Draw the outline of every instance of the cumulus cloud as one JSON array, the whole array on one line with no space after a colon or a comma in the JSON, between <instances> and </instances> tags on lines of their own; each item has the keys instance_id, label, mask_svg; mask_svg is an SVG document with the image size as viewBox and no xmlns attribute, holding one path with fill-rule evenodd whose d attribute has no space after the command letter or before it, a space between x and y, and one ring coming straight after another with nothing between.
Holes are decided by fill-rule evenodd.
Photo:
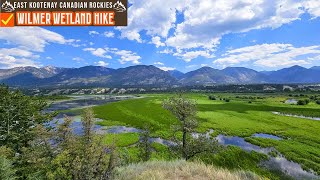
<instances>
[{"instance_id":1,"label":"cumulus cloud","mask_svg":"<svg viewBox=\"0 0 320 180\"><path fill-rule=\"evenodd\" d=\"M141 37L139 33L144 30L146 30L146 34L151 36L156 35L163 37L167 36L169 31L173 26L176 21L176 10L182 10L182 6L185 2L177 0L164 1L162 0L154 0L150 1L144 0L132 0L128 2L133 4L128 11L128 27L120 27L117 29L121 30L121 37L127 38L130 40L135 40L142 43Z\"/></svg>"},{"instance_id":2,"label":"cumulus cloud","mask_svg":"<svg viewBox=\"0 0 320 180\"><path fill-rule=\"evenodd\" d=\"M69 42L61 35L55 32L50 31L43 28L37 27L15 27L11 28L0 28L0 40L4 40L8 42L7 43L18 46L23 49L30 50L38 52L43 52L46 45L50 43L51 43L65 44Z\"/></svg>"},{"instance_id":3,"label":"cumulus cloud","mask_svg":"<svg viewBox=\"0 0 320 180\"><path fill-rule=\"evenodd\" d=\"M80 57L76 57L72 58L72 60L77 62L78 63L82 63L80 62L84 61L84 59Z\"/></svg>"},{"instance_id":4,"label":"cumulus cloud","mask_svg":"<svg viewBox=\"0 0 320 180\"><path fill-rule=\"evenodd\" d=\"M108 38L111 38L115 36L115 33L111 31L106 31L105 33L104 31L104 36Z\"/></svg>"},{"instance_id":5,"label":"cumulus cloud","mask_svg":"<svg viewBox=\"0 0 320 180\"><path fill-rule=\"evenodd\" d=\"M163 67L157 67L160 69L164 71L169 71L176 70L176 68L172 67L167 67L161 66Z\"/></svg>"},{"instance_id":6,"label":"cumulus cloud","mask_svg":"<svg viewBox=\"0 0 320 180\"><path fill-rule=\"evenodd\" d=\"M285 0L287 1L278 1L262 0L258 1L242 0L238 0L226 1L222 0L212 1L201 1L191 0L189 4L186 5L186 9L184 12L185 21L177 25L174 36L168 38L166 42L169 46L181 48L213 48L218 45L223 35L231 33L235 33L246 32L255 29L268 28L266 27L277 28L298 19L305 11L302 10L303 5L295 1Z\"/></svg>"},{"instance_id":7,"label":"cumulus cloud","mask_svg":"<svg viewBox=\"0 0 320 180\"><path fill-rule=\"evenodd\" d=\"M92 55L103 58L112 59L112 56L106 54L108 53L105 49L101 48L96 48L98 49L92 48L85 48L82 50L91 52Z\"/></svg>"},{"instance_id":8,"label":"cumulus cloud","mask_svg":"<svg viewBox=\"0 0 320 180\"><path fill-rule=\"evenodd\" d=\"M108 63L103 61L99 61L94 63L99 66L106 67L110 64Z\"/></svg>"},{"instance_id":9,"label":"cumulus cloud","mask_svg":"<svg viewBox=\"0 0 320 180\"><path fill-rule=\"evenodd\" d=\"M177 50L192 51L205 51L215 49L219 44L222 37L227 34L234 33L241 33L264 28L277 28L299 19L303 14L308 13L314 18L320 17L320 1L316 0L285 0L281 1L271 0L260 0L256 1L248 0L229 0L231 1L219 0L212 1L206 0L191 0L183 1L173 0L169 1L155 0L151 1L143 0L130 0L131 5L128 12L128 26L117 28L121 33L121 37L140 42L140 43L145 41L141 38L141 34L145 34L151 38L151 42L157 47L165 46L173 48ZM176 19L179 13L183 18L182 23ZM180 55L176 54L189 62L192 58L185 58ZM194 52L189 54L197 57ZM161 43L161 38L167 39Z\"/></svg>"},{"instance_id":10,"label":"cumulus cloud","mask_svg":"<svg viewBox=\"0 0 320 180\"><path fill-rule=\"evenodd\" d=\"M151 43L156 45L157 49L158 48L162 46L165 46L165 43L161 42L161 38L158 36L156 36L152 38L152 42Z\"/></svg>"},{"instance_id":11,"label":"cumulus cloud","mask_svg":"<svg viewBox=\"0 0 320 180\"><path fill-rule=\"evenodd\" d=\"M85 46L80 40L74 39L65 39L65 37L55 32L39 27L15 27L11 28L0 28L0 40L5 41L7 45L16 47L14 48L3 48L0 50L1 62L2 68L8 68L22 66L33 66L38 67L42 65L35 61L40 56L34 53L44 52L46 46L52 43L69 45L75 47ZM51 58L44 58L48 60Z\"/></svg>"},{"instance_id":12,"label":"cumulus cloud","mask_svg":"<svg viewBox=\"0 0 320 180\"><path fill-rule=\"evenodd\" d=\"M286 67L294 65L299 65L310 64L312 60L314 60L320 53L320 46L295 47L290 44L263 44L251 46L230 50L220 58L212 62L223 67L235 65L243 63L248 63L246 62L252 63L257 66L271 68Z\"/></svg>"},{"instance_id":13,"label":"cumulus cloud","mask_svg":"<svg viewBox=\"0 0 320 180\"><path fill-rule=\"evenodd\" d=\"M119 61L121 64L125 64L128 62L130 62L134 64L139 64L142 62L138 61L142 58L136 53L128 50L121 50L117 48L110 48L106 47L108 48L85 48L82 50L90 52L93 55L99 57L105 58L112 59L112 56L110 55L116 56L120 58Z\"/></svg>"},{"instance_id":14,"label":"cumulus cloud","mask_svg":"<svg viewBox=\"0 0 320 180\"><path fill-rule=\"evenodd\" d=\"M32 52L28 50L17 48L0 48L0 59L1 59L0 63L0 67L2 68L6 68L21 67L30 66L39 67L39 63L38 63L34 61L40 57L39 55L36 55Z\"/></svg>"},{"instance_id":15,"label":"cumulus cloud","mask_svg":"<svg viewBox=\"0 0 320 180\"><path fill-rule=\"evenodd\" d=\"M308 12L310 14L315 18L320 16L320 1L318 0L308 0L306 1L302 1L302 5Z\"/></svg>"},{"instance_id":16,"label":"cumulus cloud","mask_svg":"<svg viewBox=\"0 0 320 180\"><path fill-rule=\"evenodd\" d=\"M127 64L125 63L130 62L134 64L139 64L142 62L138 61L142 58L134 52L125 50L119 50L117 49L111 52L115 53L113 54L120 56L119 62L122 64Z\"/></svg>"},{"instance_id":17,"label":"cumulus cloud","mask_svg":"<svg viewBox=\"0 0 320 180\"><path fill-rule=\"evenodd\" d=\"M199 50L201 51L186 51L188 52L179 51L173 54L173 55L178 57L182 59L187 62L189 62L193 59L197 58L201 56L207 58L211 58L216 57L213 54L208 51L203 51Z\"/></svg>"},{"instance_id":18,"label":"cumulus cloud","mask_svg":"<svg viewBox=\"0 0 320 180\"><path fill-rule=\"evenodd\" d=\"M99 35L100 33L96 31L89 31L89 35Z\"/></svg>"},{"instance_id":19,"label":"cumulus cloud","mask_svg":"<svg viewBox=\"0 0 320 180\"><path fill-rule=\"evenodd\" d=\"M40 66L40 64L32 60L26 58L20 57L19 58L12 56L4 56L0 54L0 60L1 58L0 67L3 68L8 68L21 67L25 67L29 66L38 67Z\"/></svg>"},{"instance_id":20,"label":"cumulus cloud","mask_svg":"<svg viewBox=\"0 0 320 180\"><path fill-rule=\"evenodd\" d=\"M163 66L165 64L161 62L155 62L154 65L158 65Z\"/></svg>"}]
</instances>

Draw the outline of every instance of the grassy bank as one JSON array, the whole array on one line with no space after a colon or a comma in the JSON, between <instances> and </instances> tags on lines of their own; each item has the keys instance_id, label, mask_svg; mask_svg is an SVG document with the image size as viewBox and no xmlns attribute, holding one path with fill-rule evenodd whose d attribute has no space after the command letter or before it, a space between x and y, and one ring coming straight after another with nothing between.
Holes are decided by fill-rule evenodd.
<instances>
[{"instance_id":1,"label":"grassy bank","mask_svg":"<svg viewBox=\"0 0 320 180\"><path fill-rule=\"evenodd\" d=\"M177 161L151 161L143 163L134 164L124 167L116 169L116 175L115 179L122 180L138 180L147 179L160 180L167 179L184 180L195 179L199 180L212 179L226 180L257 179L263 179L251 172L239 171L231 171L224 169L219 168L201 163L189 162L179 160Z\"/></svg>"}]
</instances>

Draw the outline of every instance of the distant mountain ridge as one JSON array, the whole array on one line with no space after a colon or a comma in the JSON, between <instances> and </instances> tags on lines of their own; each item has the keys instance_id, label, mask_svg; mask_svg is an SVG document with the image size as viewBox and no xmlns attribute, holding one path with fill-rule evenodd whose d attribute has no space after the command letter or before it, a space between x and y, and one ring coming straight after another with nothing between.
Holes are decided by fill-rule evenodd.
<instances>
[{"instance_id":1,"label":"distant mountain ridge","mask_svg":"<svg viewBox=\"0 0 320 180\"><path fill-rule=\"evenodd\" d=\"M28 73L27 72L32 74L36 77L41 78L47 78L56 75L69 68L62 68L50 66L47 66L42 68L30 67L17 67L10 69L0 69L0 80L3 79L9 78L19 74L26 73Z\"/></svg>"},{"instance_id":2,"label":"distant mountain ridge","mask_svg":"<svg viewBox=\"0 0 320 180\"><path fill-rule=\"evenodd\" d=\"M190 72L184 73L176 70L172 71L164 71L152 65L139 65L116 69L97 66L88 66L77 68L60 68L49 66L41 68L29 67L21 67L9 69L0 69L0 82L11 86L34 87L67 86L98 86L121 87L141 87L145 86L156 87L187 86L226 84L240 84L283 83L287 84L294 83L320 83L320 67L313 67L308 69L300 66L294 66L276 71L267 71L259 72L248 68L240 67L228 67L221 70L208 67L204 67Z\"/></svg>"}]
</instances>

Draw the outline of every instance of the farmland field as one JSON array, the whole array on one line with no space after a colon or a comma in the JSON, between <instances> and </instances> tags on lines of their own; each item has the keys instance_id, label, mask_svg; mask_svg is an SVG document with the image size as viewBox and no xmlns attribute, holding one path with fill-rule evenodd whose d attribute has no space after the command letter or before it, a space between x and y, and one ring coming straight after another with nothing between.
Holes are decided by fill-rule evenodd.
<instances>
[{"instance_id":1,"label":"farmland field","mask_svg":"<svg viewBox=\"0 0 320 180\"><path fill-rule=\"evenodd\" d=\"M300 105L284 103L289 99L302 100L311 98L315 94L298 95L294 96L286 94L229 94L225 93L209 94L193 93L195 94L187 94L188 98L193 99L197 102L197 117L200 122L198 132L205 133L211 129L214 130L211 136L218 136L216 135L244 138L246 142L259 146L262 148L274 147L276 152L283 155L287 160L299 163L304 170L311 171L319 175L320 171L320 121L315 119L300 118L287 116L290 115L302 115L311 118L320 117L320 106L311 100L309 104L305 105ZM140 96L143 98L120 101L94 107L94 111L97 118L104 119L97 124L104 126L113 126L118 125L143 129L147 124L152 128L152 137L158 137L169 140L172 135L171 126L179 121L167 111L162 108L162 101L172 95L170 94L148 94ZM234 168L237 164L242 169L248 169L267 176L273 177L273 175L257 166L260 161L268 157L264 154L248 151L244 151L237 147L229 146L226 154L219 154L212 157L200 157L206 162L213 164ZM118 139L127 138L120 142L121 146L128 145L132 145L127 149L134 154L135 150L132 144L138 140L137 134L131 133ZM155 143L157 152L153 154L153 158L166 158L166 148L159 144ZM257 133L261 133L278 137L279 139L267 138L252 136ZM225 159L228 155L228 161L233 163L218 164L217 159ZM214 96L215 101L208 98L209 95ZM111 141L106 138L106 142Z\"/></svg>"}]
</instances>

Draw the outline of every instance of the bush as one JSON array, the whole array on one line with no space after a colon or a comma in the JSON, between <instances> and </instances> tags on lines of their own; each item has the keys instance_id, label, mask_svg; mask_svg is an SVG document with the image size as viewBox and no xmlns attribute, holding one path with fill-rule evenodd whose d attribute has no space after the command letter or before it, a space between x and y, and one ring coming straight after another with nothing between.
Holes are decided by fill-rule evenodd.
<instances>
[{"instance_id":1,"label":"bush","mask_svg":"<svg viewBox=\"0 0 320 180\"><path fill-rule=\"evenodd\" d=\"M309 99L304 99L306 100L299 100L297 103L297 105L305 105L309 104L310 100L309 102Z\"/></svg>"},{"instance_id":2,"label":"bush","mask_svg":"<svg viewBox=\"0 0 320 180\"><path fill-rule=\"evenodd\" d=\"M230 102L230 99L225 99L225 102Z\"/></svg>"},{"instance_id":3,"label":"bush","mask_svg":"<svg viewBox=\"0 0 320 180\"><path fill-rule=\"evenodd\" d=\"M209 100L216 100L216 97L214 96L209 96Z\"/></svg>"},{"instance_id":4,"label":"bush","mask_svg":"<svg viewBox=\"0 0 320 180\"><path fill-rule=\"evenodd\" d=\"M16 179L15 174L16 171L14 169L11 161L1 156L0 157L0 179L11 180L12 180Z\"/></svg>"},{"instance_id":5,"label":"bush","mask_svg":"<svg viewBox=\"0 0 320 180\"><path fill-rule=\"evenodd\" d=\"M251 101L247 102L250 104L253 102Z\"/></svg>"},{"instance_id":6,"label":"bush","mask_svg":"<svg viewBox=\"0 0 320 180\"><path fill-rule=\"evenodd\" d=\"M316 104L320 105L320 100L318 100L317 99Z\"/></svg>"}]
</instances>

